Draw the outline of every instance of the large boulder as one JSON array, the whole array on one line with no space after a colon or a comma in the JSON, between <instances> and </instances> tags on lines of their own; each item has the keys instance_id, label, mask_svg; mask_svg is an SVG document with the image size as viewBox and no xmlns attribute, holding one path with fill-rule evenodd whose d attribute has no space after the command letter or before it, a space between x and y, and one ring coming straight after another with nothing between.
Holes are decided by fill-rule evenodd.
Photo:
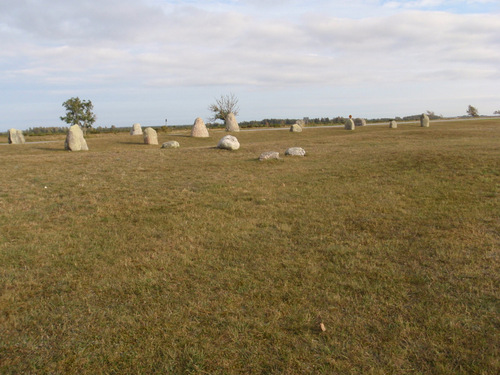
<instances>
[{"instance_id":1,"label":"large boulder","mask_svg":"<svg viewBox=\"0 0 500 375\"><path fill-rule=\"evenodd\" d=\"M290 128L290 132L302 132L302 127L298 124L293 124Z\"/></svg>"},{"instance_id":2,"label":"large boulder","mask_svg":"<svg viewBox=\"0 0 500 375\"><path fill-rule=\"evenodd\" d=\"M306 153L304 149L300 147L290 147L292 148L288 148L285 152L285 155L290 156L305 156Z\"/></svg>"},{"instance_id":3,"label":"large boulder","mask_svg":"<svg viewBox=\"0 0 500 375\"><path fill-rule=\"evenodd\" d=\"M361 118L356 118L354 121L354 125L357 127L364 126L366 126L366 120Z\"/></svg>"},{"instance_id":4,"label":"large boulder","mask_svg":"<svg viewBox=\"0 0 500 375\"><path fill-rule=\"evenodd\" d=\"M231 135L225 135L218 143L217 148L231 150L237 150L240 148L240 144L237 139L237 138Z\"/></svg>"},{"instance_id":5,"label":"large boulder","mask_svg":"<svg viewBox=\"0 0 500 375\"><path fill-rule=\"evenodd\" d=\"M141 125L139 123L134 123L130 132L130 135L143 135L143 133Z\"/></svg>"},{"instance_id":6,"label":"large boulder","mask_svg":"<svg viewBox=\"0 0 500 375\"><path fill-rule=\"evenodd\" d=\"M395 120L391 120L389 123L389 127L394 129L397 128L397 122Z\"/></svg>"},{"instance_id":7,"label":"large boulder","mask_svg":"<svg viewBox=\"0 0 500 375\"><path fill-rule=\"evenodd\" d=\"M23 144L25 143L25 139L23 134L21 130L19 130L11 128L11 129L8 130L8 143L11 144Z\"/></svg>"},{"instance_id":8,"label":"large boulder","mask_svg":"<svg viewBox=\"0 0 500 375\"><path fill-rule=\"evenodd\" d=\"M82 129L79 125L75 124L69 128L69 130L65 142L65 149L72 151L87 151L89 150L85 139L84 138Z\"/></svg>"},{"instance_id":9,"label":"large boulder","mask_svg":"<svg viewBox=\"0 0 500 375\"><path fill-rule=\"evenodd\" d=\"M193 126L191 130L191 136L194 137L209 137L209 133L205 124L203 120L199 117L195 119L195 121Z\"/></svg>"},{"instance_id":10,"label":"large boulder","mask_svg":"<svg viewBox=\"0 0 500 375\"><path fill-rule=\"evenodd\" d=\"M157 133L153 128L149 127L145 129L143 134L144 142L145 144L152 145L158 145L158 140Z\"/></svg>"},{"instance_id":11,"label":"large boulder","mask_svg":"<svg viewBox=\"0 0 500 375\"><path fill-rule=\"evenodd\" d=\"M280 159L279 156L279 152L273 151L268 151L270 152L265 152L260 155L259 160L262 161L276 159Z\"/></svg>"},{"instance_id":12,"label":"large boulder","mask_svg":"<svg viewBox=\"0 0 500 375\"><path fill-rule=\"evenodd\" d=\"M179 148L180 146L180 144L176 141L167 141L169 142L165 142L162 144L162 148Z\"/></svg>"},{"instance_id":13,"label":"large boulder","mask_svg":"<svg viewBox=\"0 0 500 375\"><path fill-rule=\"evenodd\" d=\"M231 112L230 112L225 119L226 131L231 132L239 132L240 130L239 126L236 120L235 115Z\"/></svg>"},{"instance_id":14,"label":"large boulder","mask_svg":"<svg viewBox=\"0 0 500 375\"><path fill-rule=\"evenodd\" d=\"M353 120L351 119L353 118L350 118L346 120L345 125L345 130L353 130L355 129L355 125Z\"/></svg>"},{"instance_id":15,"label":"large boulder","mask_svg":"<svg viewBox=\"0 0 500 375\"><path fill-rule=\"evenodd\" d=\"M430 122L429 118L427 114L422 114L420 117L420 126L423 127L428 127L430 126Z\"/></svg>"}]
</instances>

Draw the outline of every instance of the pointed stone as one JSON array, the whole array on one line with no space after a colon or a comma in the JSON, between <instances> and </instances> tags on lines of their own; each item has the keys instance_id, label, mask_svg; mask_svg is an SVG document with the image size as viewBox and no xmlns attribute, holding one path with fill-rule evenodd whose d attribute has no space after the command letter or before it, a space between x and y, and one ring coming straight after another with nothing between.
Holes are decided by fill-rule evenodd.
<instances>
[{"instance_id":1,"label":"pointed stone","mask_svg":"<svg viewBox=\"0 0 500 375\"><path fill-rule=\"evenodd\" d=\"M226 129L226 131L231 132L239 132L240 130L239 126L236 120L235 115L231 112L230 112L227 117L225 121Z\"/></svg>"},{"instance_id":2,"label":"pointed stone","mask_svg":"<svg viewBox=\"0 0 500 375\"><path fill-rule=\"evenodd\" d=\"M202 138L209 137L209 133L207 128L203 120L199 117L195 119L195 121L193 126L191 130L191 136L194 137L198 137Z\"/></svg>"}]
</instances>

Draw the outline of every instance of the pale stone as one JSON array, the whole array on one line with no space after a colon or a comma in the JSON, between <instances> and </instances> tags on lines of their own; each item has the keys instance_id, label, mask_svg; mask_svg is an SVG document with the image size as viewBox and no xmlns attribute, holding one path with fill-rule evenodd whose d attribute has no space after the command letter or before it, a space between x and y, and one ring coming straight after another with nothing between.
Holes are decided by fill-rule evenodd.
<instances>
[{"instance_id":1,"label":"pale stone","mask_svg":"<svg viewBox=\"0 0 500 375\"><path fill-rule=\"evenodd\" d=\"M350 118L346 120L345 125L345 130L353 130L355 129L355 125L353 120Z\"/></svg>"},{"instance_id":2,"label":"pale stone","mask_svg":"<svg viewBox=\"0 0 500 375\"><path fill-rule=\"evenodd\" d=\"M225 121L226 129L226 131L231 132L239 132L240 130L239 126L236 120L235 116L232 112L230 113L229 113Z\"/></svg>"},{"instance_id":3,"label":"pale stone","mask_svg":"<svg viewBox=\"0 0 500 375\"><path fill-rule=\"evenodd\" d=\"M429 118L427 114L422 114L420 117L420 123L421 127L429 127L430 125L430 123Z\"/></svg>"},{"instance_id":4,"label":"pale stone","mask_svg":"<svg viewBox=\"0 0 500 375\"><path fill-rule=\"evenodd\" d=\"M362 126L366 126L366 120L361 118L356 118L354 121L355 126L358 127Z\"/></svg>"},{"instance_id":5,"label":"pale stone","mask_svg":"<svg viewBox=\"0 0 500 375\"><path fill-rule=\"evenodd\" d=\"M275 159L279 159L279 152L271 151L267 152L265 152L260 155L259 160L261 161Z\"/></svg>"},{"instance_id":6,"label":"pale stone","mask_svg":"<svg viewBox=\"0 0 500 375\"><path fill-rule=\"evenodd\" d=\"M149 127L145 129L143 134L144 142L145 144L152 145L158 145L158 140L157 133L153 128Z\"/></svg>"},{"instance_id":7,"label":"pale stone","mask_svg":"<svg viewBox=\"0 0 500 375\"><path fill-rule=\"evenodd\" d=\"M306 152L303 148L299 147L291 147L293 148L289 148L285 151L285 155L294 156L305 156Z\"/></svg>"},{"instance_id":8,"label":"pale stone","mask_svg":"<svg viewBox=\"0 0 500 375\"><path fill-rule=\"evenodd\" d=\"M297 120L296 124L303 128L305 127L305 121L303 120Z\"/></svg>"},{"instance_id":9,"label":"pale stone","mask_svg":"<svg viewBox=\"0 0 500 375\"><path fill-rule=\"evenodd\" d=\"M395 120L391 120L389 124L389 127L394 129L397 128L397 122Z\"/></svg>"},{"instance_id":10,"label":"pale stone","mask_svg":"<svg viewBox=\"0 0 500 375\"><path fill-rule=\"evenodd\" d=\"M237 139L237 138L231 135L225 135L218 143L217 148L231 150L237 150L240 148L240 144Z\"/></svg>"},{"instance_id":11,"label":"pale stone","mask_svg":"<svg viewBox=\"0 0 500 375\"><path fill-rule=\"evenodd\" d=\"M23 144L25 143L25 139L23 134L21 130L17 130L17 129L12 128L8 130L8 143L11 144Z\"/></svg>"},{"instance_id":12,"label":"pale stone","mask_svg":"<svg viewBox=\"0 0 500 375\"><path fill-rule=\"evenodd\" d=\"M141 125L139 123L135 123L132 128L130 132L130 135L143 135L143 133Z\"/></svg>"},{"instance_id":13,"label":"pale stone","mask_svg":"<svg viewBox=\"0 0 500 375\"><path fill-rule=\"evenodd\" d=\"M195 121L193 126L191 130L191 136L194 137L198 137L202 138L209 137L209 133L205 124L203 120L199 117L195 119Z\"/></svg>"},{"instance_id":14,"label":"pale stone","mask_svg":"<svg viewBox=\"0 0 500 375\"><path fill-rule=\"evenodd\" d=\"M168 141L170 142L165 142L162 144L162 148L179 148L180 146L180 144L176 141Z\"/></svg>"},{"instance_id":15,"label":"pale stone","mask_svg":"<svg viewBox=\"0 0 500 375\"><path fill-rule=\"evenodd\" d=\"M302 132L302 128L299 124L295 124L290 127L290 132Z\"/></svg>"},{"instance_id":16,"label":"pale stone","mask_svg":"<svg viewBox=\"0 0 500 375\"><path fill-rule=\"evenodd\" d=\"M69 128L65 143L65 149L72 151L89 151L85 138L84 140L83 132L80 126L75 124Z\"/></svg>"}]
</instances>

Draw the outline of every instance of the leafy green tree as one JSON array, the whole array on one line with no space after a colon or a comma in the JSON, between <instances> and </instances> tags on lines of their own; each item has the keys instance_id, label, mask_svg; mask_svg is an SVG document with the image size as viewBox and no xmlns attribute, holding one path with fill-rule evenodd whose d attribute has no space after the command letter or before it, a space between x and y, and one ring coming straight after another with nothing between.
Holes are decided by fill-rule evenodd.
<instances>
[{"instance_id":1,"label":"leafy green tree","mask_svg":"<svg viewBox=\"0 0 500 375\"><path fill-rule=\"evenodd\" d=\"M231 93L227 95L221 95L221 97L215 100L217 101L210 105L209 109L213 114L209 121L213 121L220 120L225 121L228 115L232 112L236 117L239 113L238 100L234 93Z\"/></svg>"},{"instance_id":2,"label":"leafy green tree","mask_svg":"<svg viewBox=\"0 0 500 375\"><path fill-rule=\"evenodd\" d=\"M467 114L472 117L479 117L478 109L471 105L469 105L467 110Z\"/></svg>"},{"instance_id":3,"label":"leafy green tree","mask_svg":"<svg viewBox=\"0 0 500 375\"><path fill-rule=\"evenodd\" d=\"M65 122L71 125L75 125L76 124L80 126L85 134L86 134L87 129L91 128L96 120L96 116L93 112L93 103L89 100L82 100L77 97L72 97L64 102L62 105L66 110L66 116L61 116L60 119Z\"/></svg>"}]
</instances>

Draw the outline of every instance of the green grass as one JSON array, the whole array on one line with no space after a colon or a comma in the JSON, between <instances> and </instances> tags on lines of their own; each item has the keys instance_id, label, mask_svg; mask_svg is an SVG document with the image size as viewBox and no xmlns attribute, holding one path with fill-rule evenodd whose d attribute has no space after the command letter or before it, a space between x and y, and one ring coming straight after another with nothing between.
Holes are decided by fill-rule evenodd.
<instances>
[{"instance_id":1,"label":"green grass","mask_svg":"<svg viewBox=\"0 0 500 375\"><path fill-rule=\"evenodd\" d=\"M194 139L182 134L159 134L160 141L177 140L182 148L173 150L140 144L143 138L120 134L88 137L90 152L64 152L64 138L55 143L0 146L0 288L0 374L128 374L147 373L206 374L494 374L500 371L499 329L500 221L500 120L431 123L431 128L400 124L398 129L370 125L350 132L338 128L308 129L298 135L283 131L240 132L237 136L242 146L236 153L213 148L225 132L213 132L210 139ZM263 151L283 151L292 146L302 146L308 153L305 158L284 157L280 161L260 162L256 159Z\"/></svg>"}]
</instances>

